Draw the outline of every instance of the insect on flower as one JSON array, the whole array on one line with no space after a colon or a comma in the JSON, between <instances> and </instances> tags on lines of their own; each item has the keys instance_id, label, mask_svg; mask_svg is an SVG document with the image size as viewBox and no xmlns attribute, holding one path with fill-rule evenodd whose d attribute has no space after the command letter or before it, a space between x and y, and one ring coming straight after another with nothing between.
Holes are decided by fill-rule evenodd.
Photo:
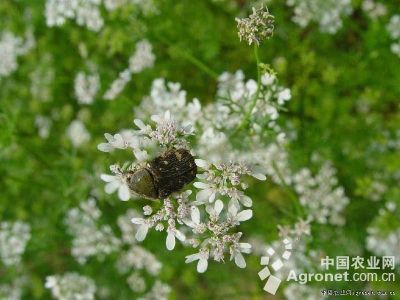
<instances>
[{"instance_id":1,"label":"insect on flower","mask_svg":"<svg viewBox=\"0 0 400 300\"><path fill-rule=\"evenodd\" d=\"M131 191L147 199L164 199L173 193L178 191L185 185L193 181L196 176L197 168L193 157L188 150L181 148L177 149L173 148L167 150L148 163L143 167L127 172L126 177L126 181L128 186Z\"/></svg>"}]
</instances>

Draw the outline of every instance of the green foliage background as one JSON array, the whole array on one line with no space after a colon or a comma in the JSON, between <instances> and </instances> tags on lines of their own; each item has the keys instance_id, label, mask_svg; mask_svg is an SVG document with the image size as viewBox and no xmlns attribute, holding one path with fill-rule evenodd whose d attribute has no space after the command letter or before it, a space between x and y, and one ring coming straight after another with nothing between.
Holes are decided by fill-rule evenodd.
<instances>
[{"instance_id":1,"label":"green foliage background","mask_svg":"<svg viewBox=\"0 0 400 300\"><path fill-rule=\"evenodd\" d=\"M8 30L21 36L31 25L38 45L25 56L19 58L19 70L0 81L0 220L24 220L32 225L32 236L23 259L30 281L24 299L50 299L50 294L43 286L46 275L75 270L95 278L98 285L110 287L115 293L112 299L133 299L129 288L113 268L115 256L103 262L93 261L82 267L69 255L71 237L67 235L63 221L66 211L85 200L93 189L100 192L99 205L104 214L102 220L116 228L116 217L131 207L138 208L137 202L120 202L116 195L105 196L99 174L108 170L109 158L95 148L103 139L103 133L132 127L132 110L149 91L153 78L164 77L169 81L180 82L188 94L188 100L196 96L203 104L213 101L216 89L216 80L197 65L196 61L200 61L216 72L243 70L249 79L257 76L251 48L237 39L235 17L246 14L251 3L240 1L240 5L232 8L226 1L186 0L164 0L156 2L160 14L146 17L131 7L104 14L105 26L100 33L94 33L69 21L60 28L46 28L44 13L44 1L2 0L0 4L0 31ZM390 15L400 12L398 2L387 0L388 15L375 21L369 19L360 9L361 1L353 1L354 13L344 20L343 28L335 35L322 34L315 23L302 30L291 21L293 11L285 6L285 1L275 1L268 6L276 20L276 30L273 38L261 46L260 53L263 62L272 64L277 71L280 82L292 90L292 100L282 117L298 131L298 137L290 148L290 160L295 169L305 166L312 168L310 157L315 152L332 161L338 172L338 177L351 201L345 213L347 225L340 229L319 225L312 241L312 247L325 249L329 255L350 255L359 251L368 256L365 246L366 231L386 199L400 203L399 182L391 175L400 170L399 151L371 151L372 143L387 145L386 133L393 136L400 128L400 60L390 50L390 40L385 26ZM162 279L173 287L171 299L271 299L262 290L262 284L256 275L260 268L257 257L248 258L248 267L243 271L231 263L221 264L211 263L207 272L199 275L193 265L184 265L184 258L191 250L180 247L171 253L165 249L163 233L152 233L143 244L163 262ZM89 60L98 67L103 92L125 67L137 41L145 37L153 44L156 60L154 67L136 75L116 101L106 102L98 97L93 105L82 108L74 98L73 81L76 73L89 67L78 51L81 43L86 44ZM268 182L251 187L250 195L254 200L255 217L242 227L245 232L259 235L267 242L277 239L276 225L293 223L277 208L292 209L290 202L280 187ZM34 98L30 92L30 75L36 68L54 68L54 81L50 83L50 102ZM73 147L65 135L66 128L78 115L85 123L92 137L89 143L78 149ZM383 174L389 189L383 201L373 203L366 192L376 173ZM56 116L48 140L40 139L33 121L38 114ZM0 283L9 281L15 275L0 264ZM376 283L375 289L400 290L399 281L386 286ZM352 283L345 285L335 284L331 287L361 289L364 283ZM388 230L400 224L400 218L397 214ZM358 105L368 106L367 111L361 112ZM50 54L50 62L43 58Z\"/></svg>"}]
</instances>

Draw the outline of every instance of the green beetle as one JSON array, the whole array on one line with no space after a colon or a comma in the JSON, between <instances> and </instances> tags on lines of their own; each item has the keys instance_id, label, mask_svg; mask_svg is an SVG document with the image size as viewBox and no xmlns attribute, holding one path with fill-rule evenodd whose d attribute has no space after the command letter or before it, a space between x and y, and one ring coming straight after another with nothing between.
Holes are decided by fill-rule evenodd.
<instances>
[{"instance_id":1,"label":"green beetle","mask_svg":"<svg viewBox=\"0 0 400 300\"><path fill-rule=\"evenodd\" d=\"M193 157L188 150L182 148L178 149L173 148L166 151L148 163L146 166L134 171L129 171L126 175L126 179L129 189L134 193L145 198L154 200L157 199L164 199L173 193L178 191L181 189L187 184L193 181L196 176L197 168Z\"/></svg>"}]
</instances>

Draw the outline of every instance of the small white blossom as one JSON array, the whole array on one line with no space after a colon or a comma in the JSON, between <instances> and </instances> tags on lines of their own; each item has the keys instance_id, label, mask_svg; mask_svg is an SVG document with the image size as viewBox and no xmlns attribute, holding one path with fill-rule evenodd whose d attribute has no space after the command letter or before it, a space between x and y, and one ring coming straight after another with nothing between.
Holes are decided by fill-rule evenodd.
<instances>
[{"instance_id":1,"label":"small white blossom","mask_svg":"<svg viewBox=\"0 0 400 300\"><path fill-rule=\"evenodd\" d=\"M109 194L113 193L118 190L118 196L120 200L124 201L128 201L131 197L128 185L123 174L121 173L116 173L115 175L101 174L101 179L107 183L105 186L105 191L108 195Z\"/></svg>"},{"instance_id":2,"label":"small white blossom","mask_svg":"<svg viewBox=\"0 0 400 300\"><path fill-rule=\"evenodd\" d=\"M351 0L325 0L322 6L319 0L287 0L286 3L289 6L294 8L294 12L293 21L301 27L305 27L312 21L318 22L322 32L333 34L337 32L341 28L343 23L342 18L351 14L352 11Z\"/></svg>"},{"instance_id":3,"label":"small white blossom","mask_svg":"<svg viewBox=\"0 0 400 300\"><path fill-rule=\"evenodd\" d=\"M71 141L74 147L78 148L90 140L90 135L82 121L78 120L73 120L68 127L66 132L68 137Z\"/></svg>"},{"instance_id":4,"label":"small white blossom","mask_svg":"<svg viewBox=\"0 0 400 300\"><path fill-rule=\"evenodd\" d=\"M118 78L112 82L110 87L103 96L105 100L115 100L118 95L120 94L132 77L132 74L137 74L141 72L145 69L150 68L154 65L155 57L152 51L152 45L146 40L140 40L136 45L136 49L132 56L129 59L129 67L123 71L119 73Z\"/></svg>"},{"instance_id":5,"label":"small white blossom","mask_svg":"<svg viewBox=\"0 0 400 300\"><path fill-rule=\"evenodd\" d=\"M19 264L28 242L31 237L31 229L28 223L17 221L12 223L10 222L0 222L0 258L5 266L11 266Z\"/></svg>"},{"instance_id":6,"label":"small white blossom","mask_svg":"<svg viewBox=\"0 0 400 300\"><path fill-rule=\"evenodd\" d=\"M22 38L16 37L13 33L5 31L7 32L0 32L0 79L9 75L16 70L17 70L18 66L17 57L25 54L34 47L35 41L32 33L28 31L25 42Z\"/></svg>"},{"instance_id":7,"label":"small white blossom","mask_svg":"<svg viewBox=\"0 0 400 300\"><path fill-rule=\"evenodd\" d=\"M78 299L93 300L95 299L96 286L94 281L90 278L80 275L77 273L66 273L62 275L54 275L46 277L45 287L51 290L52 295L55 299L62 300L74 300Z\"/></svg>"},{"instance_id":8,"label":"small white blossom","mask_svg":"<svg viewBox=\"0 0 400 300\"><path fill-rule=\"evenodd\" d=\"M75 78L74 85L75 95L79 104L92 104L98 91L100 87L100 82L98 74L92 74L88 75L80 71Z\"/></svg>"},{"instance_id":9,"label":"small white blossom","mask_svg":"<svg viewBox=\"0 0 400 300\"><path fill-rule=\"evenodd\" d=\"M248 243L234 243L230 248L231 257L230 260L234 260L236 265L241 268L245 268L246 267L246 263L242 254L243 253L249 254L251 251L251 245Z\"/></svg>"},{"instance_id":10,"label":"small white blossom","mask_svg":"<svg viewBox=\"0 0 400 300\"><path fill-rule=\"evenodd\" d=\"M208 264L209 254L209 250L204 248L202 248L198 253L186 256L186 260L185 263L190 263L194 261L198 260L197 266L197 270L199 273L203 273L207 270Z\"/></svg>"}]
</instances>

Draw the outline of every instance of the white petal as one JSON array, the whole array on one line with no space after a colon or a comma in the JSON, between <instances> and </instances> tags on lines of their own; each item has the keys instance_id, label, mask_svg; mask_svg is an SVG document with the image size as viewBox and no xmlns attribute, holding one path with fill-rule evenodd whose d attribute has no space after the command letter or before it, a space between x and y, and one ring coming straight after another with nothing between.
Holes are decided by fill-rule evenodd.
<instances>
[{"instance_id":1,"label":"white petal","mask_svg":"<svg viewBox=\"0 0 400 300\"><path fill-rule=\"evenodd\" d=\"M135 149L133 152L135 156L138 161L144 161L148 159L148 154L145 150Z\"/></svg>"},{"instance_id":2,"label":"white petal","mask_svg":"<svg viewBox=\"0 0 400 300\"><path fill-rule=\"evenodd\" d=\"M223 202L220 200L218 200L215 202L214 209L217 215L219 215L221 212L223 208Z\"/></svg>"},{"instance_id":3,"label":"white petal","mask_svg":"<svg viewBox=\"0 0 400 300\"><path fill-rule=\"evenodd\" d=\"M175 233L176 238L178 238L181 242L182 240L182 242L186 240L186 238L184 234L178 230L176 230Z\"/></svg>"},{"instance_id":4,"label":"white petal","mask_svg":"<svg viewBox=\"0 0 400 300\"><path fill-rule=\"evenodd\" d=\"M144 224L144 219L142 218L132 218L131 221L133 224Z\"/></svg>"},{"instance_id":5,"label":"white petal","mask_svg":"<svg viewBox=\"0 0 400 300\"><path fill-rule=\"evenodd\" d=\"M196 182L193 184L196 188L203 189L207 189L211 186L210 185L202 182Z\"/></svg>"},{"instance_id":6,"label":"white petal","mask_svg":"<svg viewBox=\"0 0 400 300\"><path fill-rule=\"evenodd\" d=\"M116 191L118 188L120 184L118 181L114 181L107 183L105 186L105 192L108 194L110 194Z\"/></svg>"},{"instance_id":7,"label":"white petal","mask_svg":"<svg viewBox=\"0 0 400 300\"><path fill-rule=\"evenodd\" d=\"M252 248L251 244L247 243L239 243L240 249L241 252L244 253L251 253L251 248Z\"/></svg>"},{"instance_id":8,"label":"white petal","mask_svg":"<svg viewBox=\"0 0 400 300\"><path fill-rule=\"evenodd\" d=\"M235 264L240 268L244 268L246 267L246 263L243 256L239 251L237 254L236 252L235 259Z\"/></svg>"},{"instance_id":9,"label":"white petal","mask_svg":"<svg viewBox=\"0 0 400 300\"><path fill-rule=\"evenodd\" d=\"M192 206L191 209L191 217L192 221L196 224L199 224L200 222L200 212L198 208L194 206Z\"/></svg>"},{"instance_id":10,"label":"white petal","mask_svg":"<svg viewBox=\"0 0 400 300\"><path fill-rule=\"evenodd\" d=\"M199 273L203 273L207 270L208 264L208 260L204 259L199 259L197 266L197 270Z\"/></svg>"},{"instance_id":11,"label":"white petal","mask_svg":"<svg viewBox=\"0 0 400 300\"><path fill-rule=\"evenodd\" d=\"M105 133L104 136L106 138L107 142L113 142L114 141L114 137L111 135L113 134Z\"/></svg>"},{"instance_id":12,"label":"white petal","mask_svg":"<svg viewBox=\"0 0 400 300\"><path fill-rule=\"evenodd\" d=\"M158 115L152 115L151 118L151 120L157 123L159 123L161 121L161 117Z\"/></svg>"},{"instance_id":13,"label":"white petal","mask_svg":"<svg viewBox=\"0 0 400 300\"><path fill-rule=\"evenodd\" d=\"M209 201L210 197L212 194L212 190L210 189L206 189L199 191L196 195L196 200L200 202L202 202Z\"/></svg>"},{"instance_id":14,"label":"white petal","mask_svg":"<svg viewBox=\"0 0 400 300\"><path fill-rule=\"evenodd\" d=\"M148 232L149 227L146 225L144 224L140 226L135 236L138 242L139 241L143 241L145 239Z\"/></svg>"},{"instance_id":15,"label":"white petal","mask_svg":"<svg viewBox=\"0 0 400 300\"><path fill-rule=\"evenodd\" d=\"M172 250L174 249L175 245L175 235L170 231L169 230L166 240L166 248L171 251Z\"/></svg>"},{"instance_id":16,"label":"white petal","mask_svg":"<svg viewBox=\"0 0 400 300\"><path fill-rule=\"evenodd\" d=\"M240 199L241 203L246 207L251 207L252 205L252 199L249 197L245 195L242 195Z\"/></svg>"},{"instance_id":17,"label":"white petal","mask_svg":"<svg viewBox=\"0 0 400 300\"><path fill-rule=\"evenodd\" d=\"M266 176L264 174L260 173L254 173L250 175L254 176L253 177L262 181L265 181L266 180Z\"/></svg>"},{"instance_id":18,"label":"white petal","mask_svg":"<svg viewBox=\"0 0 400 300\"><path fill-rule=\"evenodd\" d=\"M209 198L209 202L211 203L215 200L216 194L215 192L211 190L212 192L212 193Z\"/></svg>"},{"instance_id":19,"label":"white petal","mask_svg":"<svg viewBox=\"0 0 400 300\"><path fill-rule=\"evenodd\" d=\"M130 192L128 186L124 184L123 184L119 186L118 193L118 197L123 201L128 201L130 197Z\"/></svg>"},{"instance_id":20,"label":"white petal","mask_svg":"<svg viewBox=\"0 0 400 300\"><path fill-rule=\"evenodd\" d=\"M185 264L186 263L190 263L194 261L199 259L200 257L198 253L194 254L186 256Z\"/></svg>"},{"instance_id":21,"label":"white petal","mask_svg":"<svg viewBox=\"0 0 400 300\"><path fill-rule=\"evenodd\" d=\"M142 120L138 119L136 119L135 118L134 123L139 129L145 129L146 127Z\"/></svg>"},{"instance_id":22,"label":"white petal","mask_svg":"<svg viewBox=\"0 0 400 300\"><path fill-rule=\"evenodd\" d=\"M111 152L114 148L113 146L108 143L102 143L98 145L97 148L99 151L106 152Z\"/></svg>"},{"instance_id":23,"label":"white petal","mask_svg":"<svg viewBox=\"0 0 400 300\"><path fill-rule=\"evenodd\" d=\"M125 148L125 143L123 138L121 134L115 134L114 138L114 142L113 143L114 147L119 148Z\"/></svg>"},{"instance_id":24,"label":"white petal","mask_svg":"<svg viewBox=\"0 0 400 300\"><path fill-rule=\"evenodd\" d=\"M236 206L234 205L229 205L228 212L231 217L236 217L237 215L238 210Z\"/></svg>"},{"instance_id":25,"label":"white petal","mask_svg":"<svg viewBox=\"0 0 400 300\"><path fill-rule=\"evenodd\" d=\"M206 161L202 159L195 159L195 162L197 166L204 169L208 169L208 168L210 164Z\"/></svg>"},{"instance_id":26,"label":"white petal","mask_svg":"<svg viewBox=\"0 0 400 300\"><path fill-rule=\"evenodd\" d=\"M116 176L105 174L101 174L100 177L103 181L108 182L110 182L115 181L116 177Z\"/></svg>"},{"instance_id":27,"label":"white petal","mask_svg":"<svg viewBox=\"0 0 400 300\"><path fill-rule=\"evenodd\" d=\"M252 218L253 215L252 210L248 209L249 210L244 210L238 213L236 219L240 222L246 221Z\"/></svg>"}]
</instances>

